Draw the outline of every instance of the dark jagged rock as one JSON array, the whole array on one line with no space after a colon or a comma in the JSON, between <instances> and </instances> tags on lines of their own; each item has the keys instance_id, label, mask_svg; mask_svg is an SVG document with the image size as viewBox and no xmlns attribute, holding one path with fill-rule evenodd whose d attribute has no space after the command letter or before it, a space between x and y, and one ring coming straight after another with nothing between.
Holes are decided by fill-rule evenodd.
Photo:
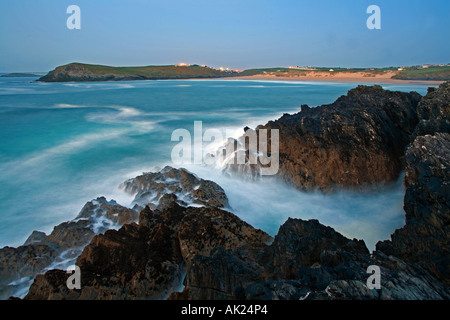
<instances>
[{"instance_id":1,"label":"dark jagged rock","mask_svg":"<svg viewBox=\"0 0 450 320\"><path fill-rule=\"evenodd\" d=\"M185 216L182 221L178 235L181 251L184 259L187 263L196 255L210 256L211 252L214 248L221 247L227 250L234 251L241 247L251 251L263 247L267 242L271 240L270 236L260 230L254 228L233 214L229 212L217 209L199 208L187 208Z\"/></svg>"},{"instance_id":2,"label":"dark jagged rock","mask_svg":"<svg viewBox=\"0 0 450 320\"><path fill-rule=\"evenodd\" d=\"M166 194L173 194L172 199L176 200L179 204L184 205L191 203L214 207L228 207L228 199L223 189L218 185L211 181L199 178L185 169L177 169L167 166L158 172L150 172L128 180L122 183L121 187L128 193L135 196L133 203L137 204L144 207L148 205L153 209L157 207L161 199L164 199L165 206L168 202L167 197L161 198Z\"/></svg>"},{"instance_id":3,"label":"dark jagged rock","mask_svg":"<svg viewBox=\"0 0 450 320\"><path fill-rule=\"evenodd\" d=\"M49 270L44 274L40 274L36 276L35 280L32 285L33 289L27 295L27 300L69 300L76 299L79 295L79 290L75 289L71 290L67 287L66 282L70 275L66 271L55 269L57 270Z\"/></svg>"},{"instance_id":4,"label":"dark jagged rock","mask_svg":"<svg viewBox=\"0 0 450 320\"><path fill-rule=\"evenodd\" d=\"M193 260L205 256L209 256L218 248L230 249L230 253L241 248L244 252L258 249L271 239L267 234L250 226L231 213L215 208L180 207L175 201L161 211L151 210L148 206L140 213L139 224L127 224L117 231L109 230L103 235L96 235L77 260L77 266L81 268L82 288L77 296L70 295L66 298L85 299L136 299L163 298L181 284L184 267L194 265ZM49 296L64 284L47 281L47 274L36 278L26 299L32 299L37 296L42 297L45 291L49 292Z\"/></svg>"},{"instance_id":5,"label":"dark jagged rock","mask_svg":"<svg viewBox=\"0 0 450 320\"><path fill-rule=\"evenodd\" d=\"M43 232L41 232L36 230L32 232L32 233L27 239L24 243L24 245L26 245L35 244L40 242L46 238L48 236Z\"/></svg>"},{"instance_id":6,"label":"dark jagged rock","mask_svg":"<svg viewBox=\"0 0 450 320\"><path fill-rule=\"evenodd\" d=\"M226 250L221 247L215 247L207 256L203 255L195 255L189 266L185 281L185 290L179 295L185 299L206 300L216 299L220 300L229 299L236 299L240 289L263 279L263 268L259 265L255 263L249 263L249 260L231 251ZM180 297L176 294L170 298L175 299Z\"/></svg>"},{"instance_id":7,"label":"dark jagged rock","mask_svg":"<svg viewBox=\"0 0 450 320\"><path fill-rule=\"evenodd\" d=\"M446 285L450 285L450 177L450 135L448 129L450 122L450 96L449 91L450 81L440 85L438 89L430 88L427 94L418 105L418 116L421 121L414 132L413 141L406 150L405 182L406 190L404 201L404 207L406 214L404 227L395 231L391 236L391 240L377 243L377 249L400 258L407 262L419 265L428 271Z\"/></svg>"},{"instance_id":8,"label":"dark jagged rock","mask_svg":"<svg viewBox=\"0 0 450 320\"><path fill-rule=\"evenodd\" d=\"M318 220L312 220L306 221L289 218L281 227L271 246L265 250L263 262L270 273L276 275L282 279L299 279L299 273L304 267L308 268L317 264L326 265L332 267L348 261L359 260L360 255L368 255L369 252L363 241L359 241L355 239L349 240L331 228L321 225Z\"/></svg>"},{"instance_id":9,"label":"dark jagged rock","mask_svg":"<svg viewBox=\"0 0 450 320\"><path fill-rule=\"evenodd\" d=\"M138 220L139 210L130 209L122 206L113 200L107 201L105 197L98 197L98 198L87 203L85 205L77 216L75 220L84 219L88 220L93 226L93 228L96 228L103 232L109 229L113 225L118 226Z\"/></svg>"},{"instance_id":10,"label":"dark jagged rock","mask_svg":"<svg viewBox=\"0 0 450 320\"><path fill-rule=\"evenodd\" d=\"M231 213L215 208L184 208L174 202L162 211L145 208L140 215L139 224L124 225L119 231L111 230L102 235L96 235L77 260L77 265L81 268L82 290L67 291L63 271L50 271L36 278L26 299L136 299L163 298L169 294L169 299L449 299L449 292L426 270L418 266L408 264L397 258L377 252L370 256L364 242L346 238L332 229L324 226L315 220L306 221L290 218L281 228L272 244L268 244L270 237L261 231L254 229ZM382 290L367 289L367 267L374 264L381 268ZM177 292L185 273L183 292Z\"/></svg>"},{"instance_id":11,"label":"dark jagged rock","mask_svg":"<svg viewBox=\"0 0 450 320\"><path fill-rule=\"evenodd\" d=\"M313 108L302 107L301 112L292 115L286 114L277 120L269 122L265 125L256 127L257 132L262 129L279 129L279 166L278 177L302 190L334 190L337 186L357 189L381 185L395 181L402 170L404 149L409 142L409 136L413 131L418 121L416 109L421 97L418 93L392 92L377 86L359 86L337 99L334 103ZM241 170L239 166L231 165L231 169Z\"/></svg>"},{"instance_id":12,"label":"dark jagged rock","mask_svg":"<svg viewBox=\"0 0 450 320\"><path fill-rule=\"evenodd\" d=\"M18 292L26 290L35 275L50 268L67 266L71 263L73 264L84 248L91 241L95 234L101 233L111 228L138 220L138 212L121 206L113 200L107 201L103 196L94 200L87 202L75 219L55 226L52 232L48 235L42 232L34 231L28 238L23 245L16 248L6 247L0 250L0 298L4 299Z\"/></svg>"},{"instance_id":13,"label":"dark jagged rock","mask_svg":"<svg viewBox=\"0 0 450 320\"><path fill-rule=\"evenodd\" d=\"M0 249L0 299L6 299L18 290L20 290L23 284L27 285L30 280L32 280L35 275L46 267L57 258L58 252L46 245L33 244L31 245L21 246L17 248L7 247Z\"/></svg>"},{"instance_id":14,"label":"dark jagged rock","mask_svg":"<svg viewBox=\"0 0 450 320\"><path fill-rule=\"evenodd\" d=\"M0 272L0 287L5 286L5 295L0 296L0 298L6 298L15 291L7 284L13 281L27 277L31 279L39 272L45 272L45 268L63 268L71 262L75 262L85 246L91 241L96 234L100 234L112 228L118 228L123 225L138 220L138 212L146 206L162 211L174 201L186 207L188 202L213 207L228 207L228 200L222 188L212 181L201 179L184 169L177 169L166 167L157 173L148 173L127 181L123 185L125 191L136 194L133 209L123 207L113 200L107 201L105 197L100 197L86 203L75 219L59 224L49 235L35 230L25 243L28 247L38 245L48 247L45 259L40 256L34 259L40 259L40 268L28 269L24 273L23 264L32 263L30 257L21 257L21 250L13 248L7 251L3 249L0 250L0 256L5 255L3 263L10 271ZM24 282L23 287L29 286L28 282ZM13 258L16 251L17 257Z\"/></svg>"},{"instance_id":15,"label":"dark jagged rock","mask_svg":"<svg viewBox=\"0 0 450 320\"><path fill-rule=\"evenodd\" d=\"M420 121L415 130L413 137L429 134L433 134L436 132L450 133L450 82L445 82L438 87L438 89L430 87L427 94L420 102L417 109L418 116Z\"/></svg>"},{"instance_id":16,"label":"dark jagged rock","mask_svg":"<svg viewBox=\"0 0 450 320\"><path fill-rule=\"evenodd\" d=\"M407 163L405 181L407 187L404 202L404 207L406 214L406 223L404 227L395 231L391 237L391 241L385 241L377 244L377 249L389 254L394 255L410 263L416 263L428 270L436 277L447 285L450 285L450 207L450 135L446 133L437 133L433 136L429 135L417 137L413 143L409 146L406 152L406 159Z\"/></svg>"}]
</instances>

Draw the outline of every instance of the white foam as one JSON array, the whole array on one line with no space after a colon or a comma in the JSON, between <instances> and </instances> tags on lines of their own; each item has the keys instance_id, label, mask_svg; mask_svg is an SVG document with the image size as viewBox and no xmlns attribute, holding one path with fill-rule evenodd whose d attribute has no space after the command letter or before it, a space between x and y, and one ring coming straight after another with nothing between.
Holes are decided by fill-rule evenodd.
<instances>
[{"instance_id":1,"label":"white foam","mask_svg":"<svg viewBox=\"0 0 450 320\"><path fill-rule=\"evenodd\" d=\"M228 196L232 212L248 223L267 232L273 236L278 232L278 228L289 218L318 219L322 224L330 226L348 238L363 239L370 251L374 249L376 241L388 239L394 230L404 225L404 216L403 205L404 189L401 178L393 185L375 193L362 193L341 191L334 194L324 194L320 192L302 192L280 182L275 178L254 181L227 176L212 168L192 165L186 168L203 178L212 180L220 185Z\"/></svg>"}]
</instances>

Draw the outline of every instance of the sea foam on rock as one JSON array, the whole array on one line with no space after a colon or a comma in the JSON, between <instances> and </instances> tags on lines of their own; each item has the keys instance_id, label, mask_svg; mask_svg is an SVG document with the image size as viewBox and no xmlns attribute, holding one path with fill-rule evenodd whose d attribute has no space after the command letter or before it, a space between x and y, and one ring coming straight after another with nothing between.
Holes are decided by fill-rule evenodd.
<instances>
[{"instance_id":1,"label":"sea foam on rock","mask_svg":"<svg viewBox=\"0 0 450 320\"><path fill-rule=\"evenodd\" d=\"M173 200L182 205L195 204L214 207L229 207L228 199L223 189L217 184L209 180L199 178L184 168L178 169L167 166L157 172L148 172L134 178L128 180L121 184L124 191L135 196L133 203L144 207L148 205L153 209L157 208L162 209L169 204Z\"/></svg>"}]
</instances>

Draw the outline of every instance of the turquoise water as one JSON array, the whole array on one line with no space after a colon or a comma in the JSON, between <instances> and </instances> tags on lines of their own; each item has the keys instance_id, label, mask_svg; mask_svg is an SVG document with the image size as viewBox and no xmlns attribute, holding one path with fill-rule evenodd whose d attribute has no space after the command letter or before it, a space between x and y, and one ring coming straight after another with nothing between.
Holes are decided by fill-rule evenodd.
<instances>
[{"instance_id":1,"label":"turquoise water","mask_svg":"<svg viewBox=\"0 0 450 320\"><path fill-rule=\"evenodd\" d=\"M38 83L32 78L0 78L0 247L20 245L34 229L50 232L55 225L74 218L85 202L102 195L116 200L123 205L129 205L131 199L117 188L121 182L142 172L171 164L170 153L176 142L170 141L173 130L183 128L193 132L194 121L203 121L203 128L230 128L240 132L245 125L254 127L287 113L298 112L301 104L314 106L331 102L355 86L353 83L219 80L151 81L80 83ZM213 169L200 166L187 166L200 177L217 181L228 194L233 212L250 223L272 234L276 233L280 224L289 216L315 218L334 227L346 235L364 238L368 244L386 237L396 228L403 224L402 202L404 191L401 183L376 194L361 194L341 193L330 196L318 194L304 194L273 182L264 185L253 182L231 180ZM426 93L426 86L413 86L383 85L388 89Z\"/></svg>"}]
</instances>

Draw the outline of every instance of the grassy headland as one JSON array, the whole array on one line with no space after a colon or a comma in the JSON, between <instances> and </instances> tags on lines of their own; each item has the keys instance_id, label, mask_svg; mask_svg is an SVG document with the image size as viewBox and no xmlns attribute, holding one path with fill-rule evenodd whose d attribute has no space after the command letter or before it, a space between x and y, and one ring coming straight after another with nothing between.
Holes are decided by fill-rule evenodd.
<instances>
[{"instance_id":1,"label":"grassy headland","mask_svg":"<svg viewBox=\"0 0 450 320\"><path fill-rule=\"evenodd\" d=\"M156 66L128 67L115 67L100 65L96 65L77 63L72 63L57 68L38 80L41 81L50 82L85 81L135 80L181 79L200 78L217 78L230 76L234 76L237 74L232 71L223 71L204 66L194 65L178 65Z\"/></svg>"},{"instance_id":2,"label":"grassy headland","mask_svg":"<svg viewBox=\"0 0 450 320\"><path fill-rule=\"evenodd\" d=\"M175 79L190 79L219 78L230 77L247 79L258 78L299 80L342 81L397 81L401 80L442 81L450 80L450 66L426 66L404 67L370 68L313 67L283 67L248 69L241 72L231 70L217 69L205 66L179 64L181 65L151 66L125 67L116 67L77 63L72 63L58 67L38 80L48 82L93 81L144 80Z\"/></svg>"}]
</instances>

